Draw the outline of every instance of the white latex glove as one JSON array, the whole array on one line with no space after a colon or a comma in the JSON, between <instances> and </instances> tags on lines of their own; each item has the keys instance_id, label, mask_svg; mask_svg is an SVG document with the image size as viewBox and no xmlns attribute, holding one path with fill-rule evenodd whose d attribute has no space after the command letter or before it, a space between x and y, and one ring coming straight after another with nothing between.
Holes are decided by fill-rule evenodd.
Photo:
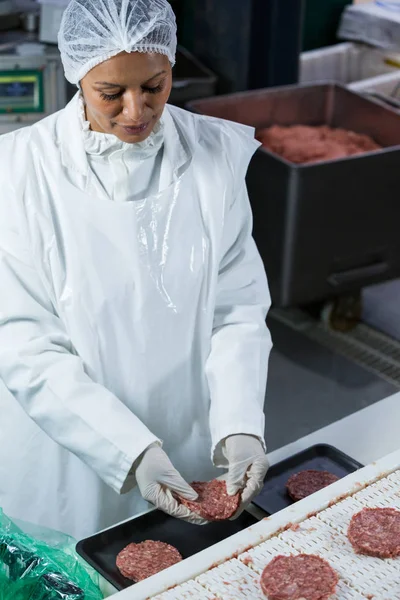
<instances>
[{"instance_id":1,"label":"white latex glove","mask_svg":"<svg viewBox=\"0 0 400 600\"><path fill-rule=\"evenodd\" d=\"M269 467L269 463L263 447L260 441L254 436L242 434L230 436L226 438L222 447L222 452L228 462L228 472L225 477L228 495L235 495L238 491L242 490L241 497L241 503L237 512L231 519L237 518L256 495L258 495L263 486L265 476Z\"/></svg>"},{"instance_id":2,"label":"white latex glove","mask_svg":"<svg viewBox=\"0 0 400 600\"><path fill-rule=\"evenodd\" d=\"M159 509L172 516L189 522L195 524L202 525L208 522L192 512L186 507L180 504L173 495L173 493L192 501L196 500L198 495L182 477L172 464L167 455L159 445L151 445L144 453L136 469L136 480L142 496L145 500L149 502Z\"/></svg>"}]
</instances>

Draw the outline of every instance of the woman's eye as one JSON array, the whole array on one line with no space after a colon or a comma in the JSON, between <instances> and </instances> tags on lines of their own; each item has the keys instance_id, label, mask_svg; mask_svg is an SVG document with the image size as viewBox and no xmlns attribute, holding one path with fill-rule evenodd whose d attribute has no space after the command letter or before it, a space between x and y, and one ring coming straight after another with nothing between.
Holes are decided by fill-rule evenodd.
<instances>
[{"instance_id":1,"label":"woman's eye","mask_svg":"<svg viewBox=\"0 0 400 600\"><path fill-rule=\"evenodd\" d=\"M120 92L115 94L110 95L102 92L100 94L102 99L106 101L112 101L116 99L120 96Z\"/></svg>"},{"instance_id":2,"label":"woman's eye","mask_svg":"<svg viewBox=\"0 0 400 600\"><path fill-rule=\"evenodd\" d=\"M163 85L159 85L156 87L144 87L142 88L144 92L152 94L160 93L163 89Z\"/></svg>"}]
</instances>

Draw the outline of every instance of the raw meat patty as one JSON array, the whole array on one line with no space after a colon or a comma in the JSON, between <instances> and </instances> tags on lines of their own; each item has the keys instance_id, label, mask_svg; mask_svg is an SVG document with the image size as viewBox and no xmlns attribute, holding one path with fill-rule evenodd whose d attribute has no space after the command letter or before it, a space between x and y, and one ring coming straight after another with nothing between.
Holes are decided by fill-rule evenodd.
<instances>
[{"instance_id":1,"label":"raw meat patty","mask_svg":"<svg viewBox=\"0 0 400 600\"><path fill-rule=\"evenodd\" d=\"M364 508L352 517L348 530L348 537L354 549L357 553L383 558L394 558L400 556L400 511L393 508Z\"/></svg>"},{"instance_id":2,"label":"raw meat patty","mask_svg":"<svg viewBox=\"0 0 400 600\"><path fill-rule=\"evenodd\" d=\"M300 500L333 483L339 479L337 476L327 471L309 470L304 470L292 475L287 482L286 486L289 494L294 501Z\"/></svg>"},{"instance_id":3,"label":"raw meat patty","mask_svg":"<svg viewBox=\"0 0 400 600\"><path fill-rule=\"evenodd\" d=\"M193 512L200 515L203 518L209 521L218 521L225 520L233 516L239 508L240 500L240 492L233 496L228 496L225 481L215 479L208 482L195 482L191 483L191 487L200 495L196 501L190 501L180 497L181 502Z\"/></svg>"},{"instance_id":4,"label":"raw meat patty","mask_svg":"<svg viewBox=\"0 0 400 600\"><path fill-rule=\"evenodd\" d=\"M159 541L146 540L140 543L132 543L125 547L117 556L116 563L117 567L123 576L136 582L141 581L165 569L182 560L182 556L177 549L170 545Z\"/></svg>"},{"instance_id":5,"label":"raw meat patty","mask_svg":"<svg viewBox=\"0 0 400 600\"><path fill-rule=\"evenodd\" d=\"M269 600L328 600L335 592L338 581L338 575L325 560L315 555L300 554L295 556L276 556L266 567L261 576L261 587L264 594Z\"/></svg>"},{"instance_id":6,"label":"raw meat patty","mask_svg":"<svg viewBox=\"0 0 400 600\"><path fill-rule=\"evenodd\" d=\"M293 163L302 164L336 159L382 149L371 137L342 129L334 129L327 126L310 126L296 125L287 127L275 125L268 128L258 131L256 137L266 148Z\"/></svg>"}]
</instances>

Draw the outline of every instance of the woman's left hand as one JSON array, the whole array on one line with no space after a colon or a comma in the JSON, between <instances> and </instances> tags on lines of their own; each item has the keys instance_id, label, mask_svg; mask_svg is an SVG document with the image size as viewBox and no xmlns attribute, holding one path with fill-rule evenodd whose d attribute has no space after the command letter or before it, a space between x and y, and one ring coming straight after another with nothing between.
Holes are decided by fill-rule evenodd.
<instances>
[{"instance_id":1,"label":"woman's left hand","mask_svg":"<svg viewBox=\"0 0 400 600\"><path fill-rule=\"evenodd\" d=\"M227 491L229 495L234 495L241 490L241 503L238 510L232 519L237 518L249 504L256 495L257 497L263 486L265 476L269 467L269 463L262 444L257 437L251 435L240 434L230 436L225 439L222 451L228 462L228 472L226 476Z\"/></svg>"}]
</instances>

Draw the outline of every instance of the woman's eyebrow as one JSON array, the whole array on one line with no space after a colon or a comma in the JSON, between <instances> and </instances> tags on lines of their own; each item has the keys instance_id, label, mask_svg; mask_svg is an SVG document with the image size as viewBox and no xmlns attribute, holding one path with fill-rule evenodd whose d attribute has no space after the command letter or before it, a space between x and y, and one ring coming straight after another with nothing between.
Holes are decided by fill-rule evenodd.
<instances>
[{"instance_id":1,"label":"woman's eyebrow","mask_svg":"<svg viewBox=\"0 0 400 600\"><path fill-rule=\"evenodd\" d=\"M123 86L117 83L113 83L101 81L97 82L95 82L95 85L100 85L108 87L123 87Z\"/></svg>"},{"instance_id":2,"label":"woman's eyebrow","mask_svg":"<svg viewBox=\"0 0 400 600\"><path fill-rule=\"evenodd\" d=\"M95 82L95 85L101 85L107 87L125 87L121 84L102 81L97 81L99 82ZM167 71L163 70L153 76L145 82L143 83L148 83L150 82L161 75L167 73L165 72Z\"/></svg>"},{"instance_id":3,"label":"woman's eyebrow","mask_svg":"<svg viewBox=\"0 0 400 600\"><path fill-rule=\"evenodd\" d=\"M167 71L163 70L161 71L155 75L153 76L144 83L147 83L151 81L161 75L167 73L165 72Z\"/></svg>"}]
</instances>

